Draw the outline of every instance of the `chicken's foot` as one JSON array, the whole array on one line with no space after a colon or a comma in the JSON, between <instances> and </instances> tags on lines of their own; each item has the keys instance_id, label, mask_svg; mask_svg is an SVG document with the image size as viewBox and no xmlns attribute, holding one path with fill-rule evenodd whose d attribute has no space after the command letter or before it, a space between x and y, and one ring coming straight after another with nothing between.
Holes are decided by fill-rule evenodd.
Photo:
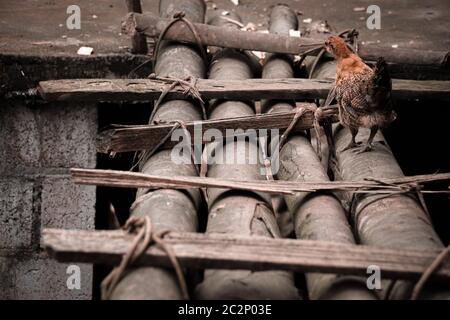
<instances>
[{"instance_id":1,"label":"chicken's foot","mask_svg":"<svg viewBox=\"0 0 450 320\"><path fill-rule=\"evenodd\" d=\"M375 136L378 130L378 126L375 126L371 128L370 135L366 143L362 147L358 148L357 152L355 153L359 154L370 151L374 148L373 147L372 143Z\"/></svg>"},{"instance_id":2,"label":"chicken's foot","mask_svg":"<svg viewBox=\"0 0 450 320\"><path fill-rule=\"evenodd\" d=\"M340 152L343 152L350 149L357 147L359 143L356 142L356 136L358 132L358 128L353 128L351 127L349 128L352 136L351 140L347 146L340 150Z\"/></svg>"}]
</instances>

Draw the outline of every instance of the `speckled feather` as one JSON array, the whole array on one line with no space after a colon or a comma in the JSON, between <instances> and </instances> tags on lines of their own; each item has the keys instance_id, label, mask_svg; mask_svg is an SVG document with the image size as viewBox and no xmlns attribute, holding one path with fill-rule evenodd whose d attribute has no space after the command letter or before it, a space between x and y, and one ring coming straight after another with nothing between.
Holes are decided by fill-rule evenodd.
<instances>
[{"instance_id":1,"label":"speckled feather","mask_svg":"<svg viewBox=\"0 0 450 320\"><path fill-rule=\"evenodd\" d=\"M361 61L359 59L349 66L342 66L338 75L336 81L336 94L337 100L341 108L340 119L343 125L354 127L365 127L369 128L375 126L383 127L390 123L392 118L391 113L392 107L390 99L390 89L377 86L375 80L380 76L376 72Z\"/></svg>"},{"instance_id":2,"label":"speckled feather","mask_svg":"<svg viewBox=\"0 0 450 320\"><path fill-rule=\"evenodd\" d=\"M333 42L333 36L329 44L338 62L336 72L336 98L339 104L339 109L340 121L344 126L356 128L363 127L370 128L375 126L382 127L386 126L394 120L396 116L392 110L391 91L391 80L387 68L386 63L383 59L379 59L374 69L371 68L362 61L360 57L350 52L340 39Z\"/></svg>"}]
</instances>

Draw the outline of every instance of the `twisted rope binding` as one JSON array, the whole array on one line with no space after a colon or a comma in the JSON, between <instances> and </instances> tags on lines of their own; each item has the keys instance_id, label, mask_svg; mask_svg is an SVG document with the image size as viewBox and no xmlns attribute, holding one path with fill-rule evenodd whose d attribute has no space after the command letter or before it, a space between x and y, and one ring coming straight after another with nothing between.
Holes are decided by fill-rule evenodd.
<instances>
[{"instance_id":1,"label":"twisted rope binding","mask_svg":"<svg viewBox=\"0 0 450 320\"><path fill-rule=\"evenodd\" d=\"M152 54L152 58L142 63L132 70L128 75L129 77L142 67L152 61L152 68L154 72L156 63L156 62L160 48L161 43L164 37L167 32L176 22L181 21L185 23L188 27L192 33L194 37L205 64L206 66L208 63L208 57L206 52L201 42L201 39L193 23L188 20L185 16L185 12L179 11L181 12L176 12L173 16L173 18L166 26L160 34L156 42L155 43L155 47ZM144 33L147 28L139 32Z\"/></svg>"},{"instance_id":2,"label":"twisted rope binding","mask_svg":"<svg viewBox=\"0 0 450 320\"><path fill-rule=\"evenodd\" d=\"M160 34L156 43L155 48L153 52L153 70L155 70L156 60L157 60L160 47L162 41L165 35L168 31L176 22L181 21L186 24L192 33L195 39L197 45L204 61L205 65L207 65L208 57L206 52L202 44L201 39L193 23L188 20L185 16L185 12L179 11L181 12L177 12L173 15L173 19L169 22Z\"/></svg>"},{"instance_id":3,"label":"twisted rope binding","mask_svg":"<svg viewBox=\"0 0 450 320\"><path fill-rule=\"evenodd\" d=\"M166 231L156 234L152 229L151 221L149 216L133 216L128 219L123 228L125 230L131 234L135 234L131 247L123 256L120 264L111 271L101 284L101 296L103 300L107 300L111 298L114 290L124 275L125 270L139 259L152 243L154 243L163 249L169 258L176 273L179 283L183 298L188 301L189 297L187 286L182 269L177 259L173 250L168 244L163 241L163 237L169 232Z\"/></svg>"},{"instance_id":4,"label":"twisted rope binding","mask_svg":"<svg viewBox=\"0 0 450 320\"><path fill-rule=\"evenodd\" d=\"M441 252L424 272L417 283L416 284L412 292L411 299L412 300L417 300L423 288L430 277L436 270L438 270L445 260L450 254L450 245L449 245Z\"/></svg>"},{"instance_id":5,"label":"twisted rope binding","mask_svg":"<svg viewBox=\"0 0 450 320\"><path fill-rule=\"evenodd\" d=\"M161 103L168 93L172 90L177 86L180 86L183 90L183 94L186 96L190 96L193 98L198 100L202 109L202 115L205 120L207 118L206 114L205 103L196 85L198 79L193 77L188 77L185 79L162 77L157 76L155 73L151 73L148 78L160 81L169 84L169 85L161 94L155 104L153 110L151 114L149 123L151 123Z\"/></svg>"}]
</instances>

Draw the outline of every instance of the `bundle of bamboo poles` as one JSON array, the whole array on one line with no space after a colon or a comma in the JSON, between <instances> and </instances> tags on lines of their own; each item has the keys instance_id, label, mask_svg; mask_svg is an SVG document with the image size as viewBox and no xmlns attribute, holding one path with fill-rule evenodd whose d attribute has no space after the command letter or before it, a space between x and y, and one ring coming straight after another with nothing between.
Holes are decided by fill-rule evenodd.
<instances>
[{"instance_id":1,"label":"bundle of bamboo poles","mask_svg":"<svg viewBox=\"0 0 450 320\"><path fill-rule=\"evenodd\" d=\"M131 215L136 216L146 215L152 219L155 231L167 229L176 231L193 232L197 231L198 225L197 213L200 207L201 196L198 190L194 189L186 191L169 188L160 188L156 190L144 187L139 189L136 196L137 200L142 199L135 204L131 210ZM111 299L180 299L184 297L174 272L170 269L149 267L131 269L118 284L112 293ZM195 48L175 42L164 41L161 45L154 72L159 76L184 78L190 76L200 78L205 76L205 66L200 53ZM159 150L140 164L140 172L160 176L182 175L187 177L196 175L195 164L178 165L170 161L171 150ZM176 119L186 121L198 120L202 118L200 108L189 100L165 100L159 107L153 119L148 121L168 121ZM184 10L187 17L193 22L204 23L205 5L202 0L161 0L159 4L159 13L162 18L171 17L177 11Z\"/></svg>"},{"instance_id":2,"label":"bundle of bamboo poles","mask_svg":"<svg viewBox=\"0 0 450 320\"><path fill-rule=\"evenodd\" d=\"M313 254L315 248L322 252L339 256L339 250L349 250L369 261L368 253L379 252L391 277L414 278L403 269L407 263L415 264L414 275L444 247L433 228L420 194L426 192L449 192L424 188L433 182L450 180L450 174L441 174L404 177L381 133L375 138L381 146L374 151L360 155L349 152L338 152L334 176L339 179L332 182L312 146L308 131L314 126L314 107L304 114L280 149L280 171L273 176L259 164L209 164L203 173L189 156L185 165L173 164L170 157L172 144L163 142L176 126L167 122L182 123L188 133L195 133L195 121L202 119L203 112L197 100L185 99L174 85L172 91L157 107L148 127L116 128L103 133L99 138L101 152L119 152L154 149L140 164L140 173L103 170L71 169L75 183L134 188L139 188L130 215L151 217L156 230L168 229L188 234L172 234L172 244L188 266L200 255L205 266L214 265L214 269L206 269L200 281L191 281L188 294L199 299L237 298L242 299L300 299L291 270L306 270L307 296L311 299L405 299L411 296L413 282L404 280L384 280L382 292L369 291L362 276L362 264L345 257L353 262L327 266L322 253L313 264L310 257L294 256L295 245L287 240L276 241L281 237L280 227L291 223L299 246ZM157 36L164 30L175 13L182 11L193 24L202 46L210 45L213 53L209 70L210 90L228 80L245 81L260 74L259 65L246 49L275 52L266 58L262 72L263 79L294 78L293 54L308 50L313 54L318 46L317 40L288 37L289 30L298 28L297 16L287 5L274 6L270 15L270 35L259 35L238 30L234 21L240 21L239 15L231 14L231 19L223 19L220 13L204 25L205 2L198 0L160 0L160 18L139 13L142 9L128 0L130 13L123 24L124 30L132 36L133 47L137 53L145 50L143 36ZM269 94L255 98L255 92L243 95L235 88L232 96L225 90L216 90L210 101L203 129L226 129L230 126L256 129L270 126L287 131L295 119L296 97L288 88L275 99ZM158 251L151 247L145 254L160 262L145 266L130 267L113 292L112 299L186 299L172 269L162 268L168 264ZM206 66L198 48L178 41L200 44L187 24L176 22L167 31L156 58L155 73L162 79L203 78L206 74ZM127 242L122 234L107 234L120 243L120 249L102 246L92 246L92 239L103 239L103 235L71 232L59 236L58 231L45 231L49 251L65 261L72 258L93 260L90 253L117 260ZM205 154L256 153L268 154L267 144L262 141L231 140L225 143L201 139ZM396 63L425 63L442 66L447 64L447 55L411 56L410 52L387 58ZM206 201L208 212L205 240L191 234L198 231L198 214L202 201ZM312 76L319 78L334 78L335 62L329 61L318 64ZM429 286L421 293L423 298L450 298L450 290ZM238 250L227 255L227 270L220 269L221 260L216 251L223 247ZM40 89L44 96L60 99L62 91L52 90L52 86L43 82ZM334 138L338 149L349 136L347 130L335 127ZM330 82L315 79L316 98L326 95ZM78 238L77 246L91 246L81 254L73 251L66 238L71 235ZM285 245L290 260L276 254L278 261L270 256L270 251ZM262 112L268 114L257 116L254 100L261 100ZM71 90L71 84L66 92L81 99L88 97ZM404 250L404 257L392 257L398 249ZM290 219L280 219L284 207ZM336 113L328 114L332 122L337 122ZM197 249L204 242L207 254ZM252 250L259 251L264 258L252 255ZM139 97L136 87L129 97ZM163 85L153 91L161 94L164 90ZM424 251L414 253L411 244ZM268 266L279 266L281 270L273 271ZM267 245L266 251L258 247L258 243ZM448 267L438 274L446 277ZM361 54L369 58L368 47ZM309 89L305 89L302 97L308 97ZM325 242L336 242L336 247L331 247ZM205 196L201 197L200 189L206 189ZM428 251L425 259L418 259ZM374 247L365 249L360 244ZM237 239L237 235L249 238ZM184 240L189 249L183 247Z\"/></svg>"}]
</instances>

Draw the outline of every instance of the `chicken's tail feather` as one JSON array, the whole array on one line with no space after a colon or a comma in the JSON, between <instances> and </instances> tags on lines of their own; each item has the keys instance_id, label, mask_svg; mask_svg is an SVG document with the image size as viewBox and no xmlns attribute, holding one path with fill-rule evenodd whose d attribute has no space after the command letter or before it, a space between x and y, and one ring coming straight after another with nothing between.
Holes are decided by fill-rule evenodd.
<instances>
[{"instance_id":1,"label":"chicken's tail feather","mask_svg":"<svg viewBox=\"0 0 450 320\"><path fill-rule=\"evenodd\" d=\"M392 83L387 64L384 58L380 57L377 61L375 66L373 69L374 73L372 83L372 91L371 95L376 107L383 106L382 108L387 112L393 109L392 101L391 97Z\"/></svg>"},{"instance_id":2,"label":"chicken's tail feather","mask_svg":"<svg viewBox=\"0 0 450 320\"><path fill-rule=\"evenodd\" d=\"M391 81L391 79L386 61L383 57L379 57L373 70L374 70L374 88L383 90L391 91L392 86Z\"/></svg>"}]
</instances>

